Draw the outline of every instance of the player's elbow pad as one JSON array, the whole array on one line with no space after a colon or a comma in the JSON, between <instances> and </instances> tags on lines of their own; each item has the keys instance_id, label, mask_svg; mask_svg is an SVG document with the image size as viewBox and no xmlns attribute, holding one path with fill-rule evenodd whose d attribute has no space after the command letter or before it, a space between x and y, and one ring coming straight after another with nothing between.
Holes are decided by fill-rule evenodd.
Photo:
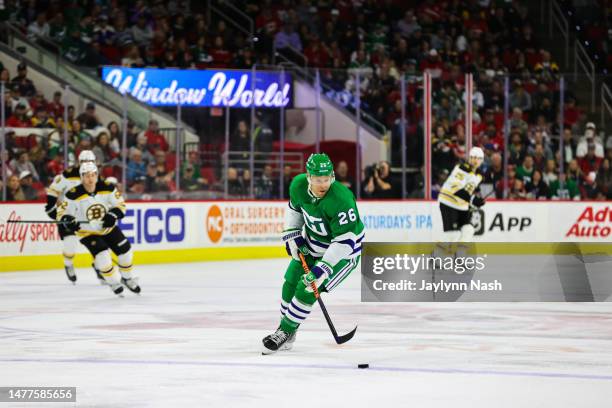
<instances>
[{"instance_id":1,"label":"player's elbow pad","mask_svg":"<svg viewBox=\"0 0 612 408\"><path fill-rule=\"evenodd\" d=\"M287 210L286 209L284 227L285 230L290 229L301 229L304 224L304 219L302 213L293 208L290 204Z\"/></svg>"},{"instance_id":2,"label":"player's elbow pad","mask_svg":"<svg viewBox=\"0 0 612 408\"><path fill-rule=\"evenodd\" d=\"M124 218L125 214L118 208L116 207L111 209L110 208L109 212L116 216L117 219L121 219Z\"/></svg>"},{"instance_id":3,"label":"player's elbow pad","mask_svg":"<svg viewBox=\"0 0 612 408\"><path fill-rule=\"evenodd\" d=\"M54 208L56 203L57 203L57 197L51 195L47 195L47 202L45 206L46 213L47 212L48 212Z\"/></svg>"},{"instance_id":4,"label":"player's elbow pad","mask_svg":"<svg viewBox=\"0 0 612 408\"><path fill-rule=\"evenodd\" d=\"M458 197L464 200L469 202L470 200L470 194L464 189L460 189L462 190L459 190L454 194Z\"/></svg>"}]
</instances>

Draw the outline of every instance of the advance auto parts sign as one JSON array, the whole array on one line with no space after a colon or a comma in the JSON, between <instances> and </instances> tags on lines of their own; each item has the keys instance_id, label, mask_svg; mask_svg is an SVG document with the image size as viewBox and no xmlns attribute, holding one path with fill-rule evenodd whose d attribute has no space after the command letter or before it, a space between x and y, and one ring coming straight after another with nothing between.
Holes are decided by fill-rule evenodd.
<instances>
[{"instance_id":1,"label":"advance auto parts sign","mask_svg":"<svg viewBox=\"0 0 612 408\"><path fill-rule=\"evenodd\" d=\"M205 219L205 225L208 239L214 244L224 245L229 244L259 245L267 243L274 245L281 245L281 235L283 231L286 203L282 202L228 202L213 204L208 208Z\"/></svg>"}]
</instances>

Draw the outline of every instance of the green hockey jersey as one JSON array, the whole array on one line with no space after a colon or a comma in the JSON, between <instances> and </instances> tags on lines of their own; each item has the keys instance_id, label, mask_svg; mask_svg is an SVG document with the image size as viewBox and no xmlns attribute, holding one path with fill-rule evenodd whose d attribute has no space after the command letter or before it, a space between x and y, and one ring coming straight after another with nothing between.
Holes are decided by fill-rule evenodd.
<instances>
[{"instance_id":1,"label":"green hockey jersey","mask_svg":"<svg viewBox=\"0 0 612 408\"><path fill-rule=\"evenodd\" d=\"M302 229L308 247L312 255L334 266L341 260L356 258L361 254L361 244L364 238L364 226L360 218L354 195L347 187L338 182L333 182L329 190L323 198L316 198L309 192L307 176L305 173L297 176L292 180L289 191L290 195L289 207L286 213L285 228L290 229L295 228Z\"/></svg>"}]
</instances>

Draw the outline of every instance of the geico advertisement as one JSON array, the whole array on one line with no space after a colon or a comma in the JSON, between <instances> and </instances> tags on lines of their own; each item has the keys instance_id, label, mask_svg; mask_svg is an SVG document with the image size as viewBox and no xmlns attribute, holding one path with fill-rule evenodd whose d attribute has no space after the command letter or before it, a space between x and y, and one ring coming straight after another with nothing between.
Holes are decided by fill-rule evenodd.
<instances>
[{"instance_id":1,"label":"geico advertisement","mask_svg":"<svg viewBox=\"0 0 612 408\"><path fill-rule=\"evenodd\" d=\"M143 204L129 205L129 202L125 215L119 222L119 226L129 241L135 248L158 244L168 244L173 245L184 244L187 240L187 215L190 211L193 212L192 206L171 203L167 204ZM194 245L197 242L193 240Z\"/></svg>"},{"instance_id":2,"label":"geico advertisement","mask_svg":"<svg viewBox=\"0 0 612 408\"><path fill-rule=\"evenodd\" d=\"M195 219L195 207L186 203L132 204L128 203L128 208L125 216L119 223L122 230L135 249L156 249L198 246L198 240L194 233L189 234L187 223L187 219ZM13 223L8 221L26 220L35 221L39 220L50 221L44 210L44 204L14 204L0 204L0 256L57 254L61 253L62 247L57 225L46 223ZM78 253L85 253L86 249L82 246L78 246ZM189 211L193 212L192 216L187 215Z\"/></svg>"}]
</instances>

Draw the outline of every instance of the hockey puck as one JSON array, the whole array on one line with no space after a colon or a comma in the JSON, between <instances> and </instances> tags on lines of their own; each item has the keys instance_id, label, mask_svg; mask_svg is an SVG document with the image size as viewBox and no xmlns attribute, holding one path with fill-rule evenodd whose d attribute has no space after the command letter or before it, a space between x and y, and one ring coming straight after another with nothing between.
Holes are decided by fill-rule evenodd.
<instances>
[{"instance_id":1,"label":"hockey puck","mask_svg":"<svg viewBox=\"0 0 612 408\"><path fill-rule=\"evenodd\" d=\"M365 363L361 364L358 364L358 368L363 369L369 368L369 364Z\"/></svg>"}]
</instances>

